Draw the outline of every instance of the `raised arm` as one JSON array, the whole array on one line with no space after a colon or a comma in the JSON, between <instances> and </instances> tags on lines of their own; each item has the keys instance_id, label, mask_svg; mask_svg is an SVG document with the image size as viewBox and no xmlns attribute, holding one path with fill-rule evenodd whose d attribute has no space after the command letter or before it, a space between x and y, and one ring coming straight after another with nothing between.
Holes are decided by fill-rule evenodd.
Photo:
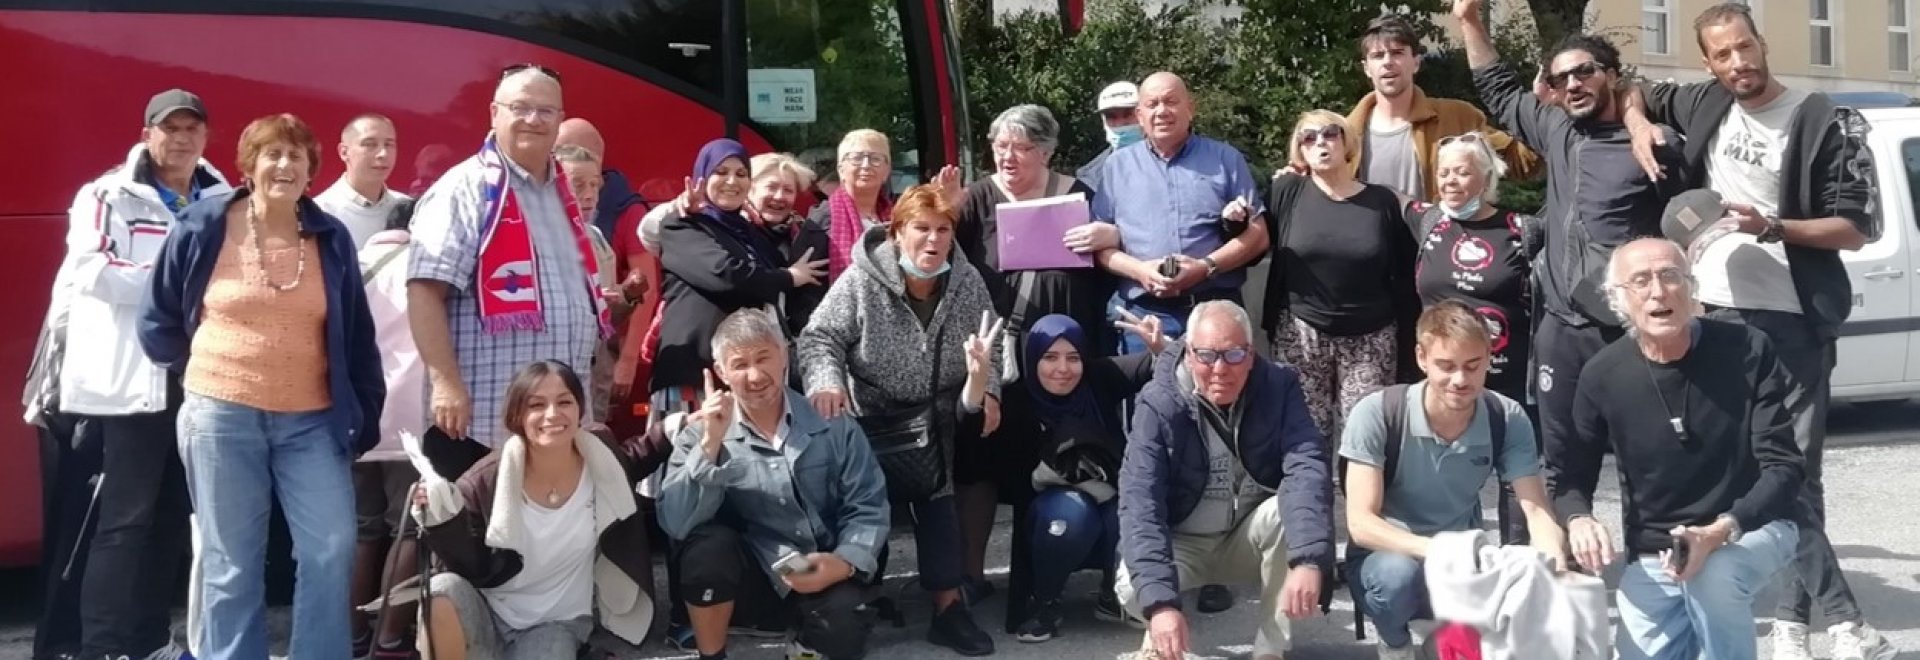
<instances>
[{"instance_id":1,"label":"raised arm","mask_svg":"<svg viewBox=\"0 0 1920 660\"><path fill-rule=\"evenodd\" d=\"M1485 105L1492 111L1493 118L1508 129L1513 136L1537 152L1552 147L1547 141L1555 118L1561 116L1561 111L1541 103L1520 81L1511 67L1499 61L1499 56L1482 21L1479 0L1455 0L1453 12L1459 23L1476 89Z\"/></svg>"}]
</instances>

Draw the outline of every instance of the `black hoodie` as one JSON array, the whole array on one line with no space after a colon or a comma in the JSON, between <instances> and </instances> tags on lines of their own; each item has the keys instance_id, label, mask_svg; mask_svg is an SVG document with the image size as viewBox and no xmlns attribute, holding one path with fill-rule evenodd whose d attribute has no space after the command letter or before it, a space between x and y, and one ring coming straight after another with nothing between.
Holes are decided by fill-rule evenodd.
<instances>
[{"instance_id":1,"label":"black hoodie","mask_svg":"<svg viewBox=\"0 0 1920 660\"><path fill-rule=\"evenodd\" d=\"M1789 141L1783 154L1778 214L1786 220L1844 217L1871 241L1879 236L1881 223L1874 212L1874 173L1872 156L1865 143L1866 124L1853 109L1837 107L1827 95L1812 91L1789 123ZM1713 138L1735 101L1733 94L1715 81L1686 84L1658 84L1646 90L1648 119L1672 125L1688 139L1685 151L1686 174L1691 181L1704 182ZM1791 244L1784 247L1804 315L1822 338L1834 338L1852 309L1851 283L1838 251Z\"/></svg>"}]
</instances>

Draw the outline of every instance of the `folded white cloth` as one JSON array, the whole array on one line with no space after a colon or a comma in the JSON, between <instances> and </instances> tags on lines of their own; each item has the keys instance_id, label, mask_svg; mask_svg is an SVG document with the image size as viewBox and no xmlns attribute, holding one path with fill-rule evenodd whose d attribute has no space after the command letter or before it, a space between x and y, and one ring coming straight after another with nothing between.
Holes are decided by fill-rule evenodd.
<instances>
[{"instance_id":1,"label":"folded white cloth","mask_svg":"<svg viewBox=\"0 0 1920 660\"><path fill-rule=\"evenodd\" d=\"M1556 575L1549 558L1529 546L1498 546L1494 534L1481 530L1436 534L1423 568L1435 618L1473 626L1482 633L1482 655L1487 660L1534 660L1546 658L1574 660L1609 660L1612 654L1606 587L1600 578L1574 573Z\"/></svg>"}]
</instances>

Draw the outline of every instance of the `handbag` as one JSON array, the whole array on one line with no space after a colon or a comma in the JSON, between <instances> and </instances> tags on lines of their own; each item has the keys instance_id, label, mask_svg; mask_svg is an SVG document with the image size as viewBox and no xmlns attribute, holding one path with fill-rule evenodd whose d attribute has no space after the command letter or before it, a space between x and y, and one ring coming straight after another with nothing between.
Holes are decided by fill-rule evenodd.
<instances>
[{"instance_id":1,"label":"handbag","mask_svg":"<svg viewBox=\"0 0 1920 660\"><path fill-rule=\"evenodd\" d=\"M893 502L913 502L926 500L946 487L948 478L947 459L936 435L940 426L935 419L938 408L941 358L939 351L945 330L943 325L936 333L933 355L934 359L928 400L920 404L898 407L881 413L857 416L856 421L866 436L885 477L889 500Z\"/></svg>"}]
</instances>

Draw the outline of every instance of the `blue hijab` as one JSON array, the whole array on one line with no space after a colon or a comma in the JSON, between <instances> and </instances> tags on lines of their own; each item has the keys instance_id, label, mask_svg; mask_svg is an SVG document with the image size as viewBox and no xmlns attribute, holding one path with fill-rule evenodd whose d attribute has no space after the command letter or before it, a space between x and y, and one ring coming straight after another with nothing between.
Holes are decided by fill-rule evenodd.
<instances>
[{"instance_id":1,"label":"blue hijab","mask_svg":"<svg viewBox=\"0 0 1920 660\"><path fill-rule=\"evenodd\" d=\"M780 256L777 250L757 228L737 209L729 211L720 208L709 200L701 214L744 245L754 260L770 267L782 267ZM744 146L732 139L714 139L702 147L697 156L692 175L697 186L705 187L705 181L728 159L738 159L743 166L749 166L750 159Z\"/></svg>"},{"instance_id":2,"label":"blue hijab","mask_svg":"<svg viewBox=\"0 0 1920 660\"><path fill-rule=\"evenodd\" d=\"M1089 342L1081 326L1071 317L1060 314L1051 314L1036 321L1027 333L1023 356L1024 380L1034 402L1036 417L1046 426L1058 426L1064 420L1075 418L1092 421L1103 426L1104 418L1085 371L1072 392L1064 396L1052 394L1041 385L1037 373L1041 359L1057 340L1065 339L1079 351L1083 359L1083 364L1095 355L1089 351Z\"/></svg>"}]
</instances>

